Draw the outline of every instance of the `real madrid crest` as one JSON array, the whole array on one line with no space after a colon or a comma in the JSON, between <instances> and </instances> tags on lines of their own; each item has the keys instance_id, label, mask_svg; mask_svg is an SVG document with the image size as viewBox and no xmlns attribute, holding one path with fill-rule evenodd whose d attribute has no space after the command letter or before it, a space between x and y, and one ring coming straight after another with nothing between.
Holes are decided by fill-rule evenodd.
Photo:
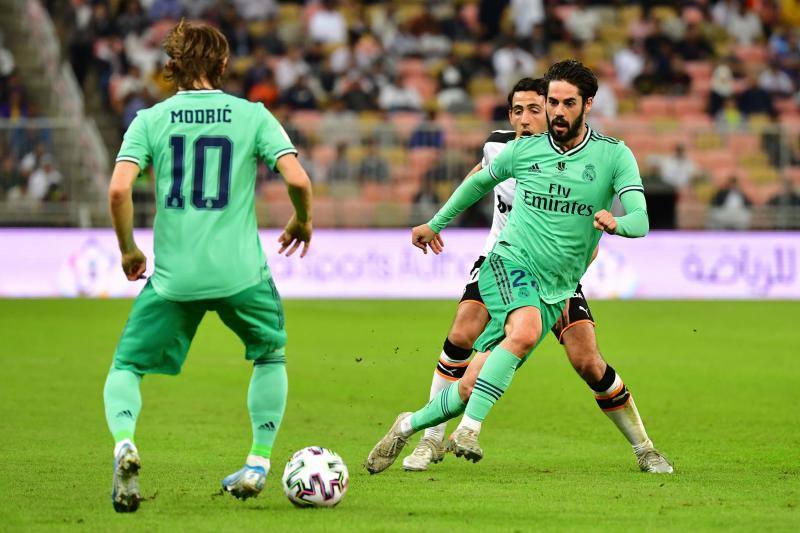
<instances>
[{"instance_id":1,"label":"real madrid crest","mask_svg":"<svg viewBox=\"0 0 800 533\"><path fill-rule=\"evenodd\" d=\"M587 164L584 169L582 175L583 180L587 182L591 182L595 180L596 174L595 168L593 164Z\"/></svg>"},{"instance_id":2,"label":"real madrid crest","mask_svg":"<svg viewBox=\"0 0 800 533\"><path fill-rule=\"evenodd\" d=\"M558 161L557 165L557 169L559 173L563 173L565 171L566 167L566 162L564 161Z\"/></svg>"}]
</instances>

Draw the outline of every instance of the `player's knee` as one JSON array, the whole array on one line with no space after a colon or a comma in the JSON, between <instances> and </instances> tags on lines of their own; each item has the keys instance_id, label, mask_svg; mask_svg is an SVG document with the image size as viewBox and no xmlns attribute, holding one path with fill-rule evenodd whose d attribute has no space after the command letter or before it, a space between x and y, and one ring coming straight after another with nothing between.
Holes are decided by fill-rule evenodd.
<instances>
[{"instance_id":1,"label":"player's knee","mask_svg":"<svg viewBox=\"0 0 800 533\"><path fill-rule=\"evenodd\" d=\"M467 349L471 350L476 339L479 336L469 328L459 324L453 327L448 335L449 341L456 346L463 349Z\"/></svg>"},{"instance_id":2,"label":"player's knee","mask_svg":"<svg viewBox=\"0 0 800 533\"><path fill-rule=\"evenodd\" d=\"M536 345L539 339L540 333L535 329L515 328L508 334L506 338L511 348L512 352L518 355L524 355L530 353Z\"/></svg>"}]
</instances>

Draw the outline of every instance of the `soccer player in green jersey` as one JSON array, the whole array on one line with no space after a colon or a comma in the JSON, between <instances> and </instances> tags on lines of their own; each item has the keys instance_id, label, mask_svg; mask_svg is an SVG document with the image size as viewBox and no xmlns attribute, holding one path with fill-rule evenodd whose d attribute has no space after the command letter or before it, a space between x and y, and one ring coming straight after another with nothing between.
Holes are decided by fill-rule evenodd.
<instances>
[{"instance_id":1,"label":"soccer player in green jersey","mask_svg":"<svg viewBox=\"0 0 800 533\"><path fill-rule=\"evenodd\" d=\"M653 447L632 396L613 367L607 364L598 348L594 319L580 283L565 304L564 309L551 331L562 345L572 366L593 392L598 405L631 445L641 469L650 472L657 471L658 464L654 464L648 451ZM478 287L480 267L493 248L514 206L515 180L510 178L494 187L495 206L492 226L483 251L474 265L435 369L430 390L430 400L453 382L461 380L457 388L462 399L467 400L488 353L479 353L468 363L474 343L489 322L489 315ZM493 131L483 147L483 159L468 176L491 164L508 142L521 137L547 131L545 108L547 84L543 79L522 78L508 94L508 118L515 131ZM424 434L411 454L404 458L402 464L405 471L425 471L431 462L439 462L444 458L446 421L425 429ZM619 391L611 398L607 397L609 388ZM424 423L424 417L420 416L416 421Z\"/></svg>"},{"instance_id":2,"label":"soccer player in green jersey","mask_svg":"<svg viewBox=\"0 0 800 533\"><path fill-rule=\"evenodd\" d=\"M426 252L428 246L438 255L444 246L439 232L457 215L498 184L513 177L516 181L514 208L491 253L480 269L479 288L491 320L474 345L479 352L490 352L483 365L473 364L462 379L446 388L416 413L401 413L385 437L374 447L367 460L367 469L374 474L391 466L412 433L465 413L461 423L449 440L448 449L475 462L484 456L477 440L483 420L511 383L514 374L542 339L542 333L553 327L590 262L603 231L626 237L642 237L649 231L646 207L636 159L621 141L597 134L583 121L598 87L594 73L574 59L554 64L545 76L548 83L546 105L548 132L511 141L489 166L467 179L429 223L413 229L412 243ZM600 381L591 385L601 407L608 412L621 412L617 425L634 431L642 424L628 391L611 367L607 367ZM642 470L657 473L672 473L672 467L645 436L636 453ZM628 214L616 219L608 210L615 194L619 196Z\"/></svg>"},{"instance_id":3,"label":"soccer player in green jersey","mask_svg":"<svg viewBox=\"0 0 800 533\"><path fill-rule=\"evenodd\" d=\"M252 426L253 442L243 468L223 480L223 488L239 499L255 496L262 490L270 465L271 450L284 413L287 389L284 353L286 338L282 305L261 248L254 208L256 163L260 158L283 175L295 212L279 238L280 252L290 256L302 245L301 258L308 251L311 235L311 184L296 157L296 151L281 125L260 103L252 103L219 91L228 59L228 42L213 26L181 22L165 37L164 50L170 58L165 70L179 89L176 95L148 109L139 112L125 134L109 188L110 210L122 257L122 269L131 282L143 278L147 260L134 241L131 188L139 172L152 165L156 178L157 212L154 227L155 270L134 303L116 350L104 390L106 419L115 442L112 500L116 512L134 512L141 501L137 478L141 463L133 435L141 407L140 383L144 374L179 374L200 321L207 311L215 311L224 323L236 333L245 345L245 357L254 364L247 400Z\"/></svg>"}]
</instances>

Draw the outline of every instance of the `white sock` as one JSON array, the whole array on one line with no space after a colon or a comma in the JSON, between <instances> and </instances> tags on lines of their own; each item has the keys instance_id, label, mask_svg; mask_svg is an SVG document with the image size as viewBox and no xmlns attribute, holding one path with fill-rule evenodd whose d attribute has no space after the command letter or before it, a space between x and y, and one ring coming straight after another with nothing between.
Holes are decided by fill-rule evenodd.
<instances>
[{"instance_id":1,"label":"white sock","mask_svg":"<svg viewBox=\"0 0 800 533\"><path fill-rule=\"evenodd\" d=\"M412 435L414 431L411 424L411 414L401 421L398 430L400 434L404 437L408 437Z\"/></svg>"},{"instance_id":2,"label":"white sock","mask_svg":"<svg viewBox=\"0 0 800 533\"><path fill-rule=\"evenodd\" d=\"M648 438L643 442L637 445L632 446L634 453L638 456L647 451L654 449L654 446L651 440Z\"/></svg>"},{"instance_id":3,"label":"white sock","mask_svg":"<svg viewBox=\"0 0 800 533\"><path fill-rule=\"evenodd\" d=\"M482 422L471 418L465 414L459 424L457 429L466 428L474 431L479 433L481 429Z\"/></svg>"},{"instance_id":4,"label":"white sock","mask_svg":"<svg viewBox=\"0 0 800 533\"><path fill-rule=\"evenodd\" d=\"M249 454L247 457L245 464L249 466L261 466L268 474L270 467L270 459L261 456Z\"/></svg>"},{"instance_id":5,"label":"white sock","mask_svg":"<svg viewBox=\"0 0 800 533\"><path fill-rule=\"evenodd\" d=\"M438 372L434 372L430 391L429 400L432 400L435 396L449 385L452 381L448 380L441 376ZM429 438L438 441L442 441L444 438L447 423L443 421L443 423L427 428L424 433L424 438Z\"/></svg>"},{"instance_id":6,"label":"white sock","mask_svg":"<svg viewBox=\"0 0 800 533\"><path fill-rule=\"evenodd\" d=\"M120 441L115 445L114 450L114 457L116 458L119 454L122 448L127 445L131 447L138 454L138 450L135 445L131 439L126 438Z\"/></svg>"}]
</instances>

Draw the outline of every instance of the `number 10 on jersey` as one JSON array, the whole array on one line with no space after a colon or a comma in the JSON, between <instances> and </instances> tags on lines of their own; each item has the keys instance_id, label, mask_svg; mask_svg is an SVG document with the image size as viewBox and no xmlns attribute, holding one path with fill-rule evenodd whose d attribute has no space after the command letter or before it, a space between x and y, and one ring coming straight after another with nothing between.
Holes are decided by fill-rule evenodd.
<instances>
[{"instance_id":1,"label":"number 10 on jersey","mask_svg":"<svg viewBox=\"0 0 800 533\"><path fill-rule=\"evenodd\" d=\"M232 142L228 137L216 136L201 136L196 139L193 148L193 177L191 194L192 206L197 209L210 210L219 210L224 208L228 205L231 176L232 156ZM166 198L166 208L185 209L185 199L182 192L185 171L184 165L185 147L185 137L181 135L170 136L170 144L172 152L172 183L169 193ZM216 197L206 197L204 192L205 188L205 167L206 153L207 149L218 149L219 153L218 191Z\"/></svg>"}]
</instances>

